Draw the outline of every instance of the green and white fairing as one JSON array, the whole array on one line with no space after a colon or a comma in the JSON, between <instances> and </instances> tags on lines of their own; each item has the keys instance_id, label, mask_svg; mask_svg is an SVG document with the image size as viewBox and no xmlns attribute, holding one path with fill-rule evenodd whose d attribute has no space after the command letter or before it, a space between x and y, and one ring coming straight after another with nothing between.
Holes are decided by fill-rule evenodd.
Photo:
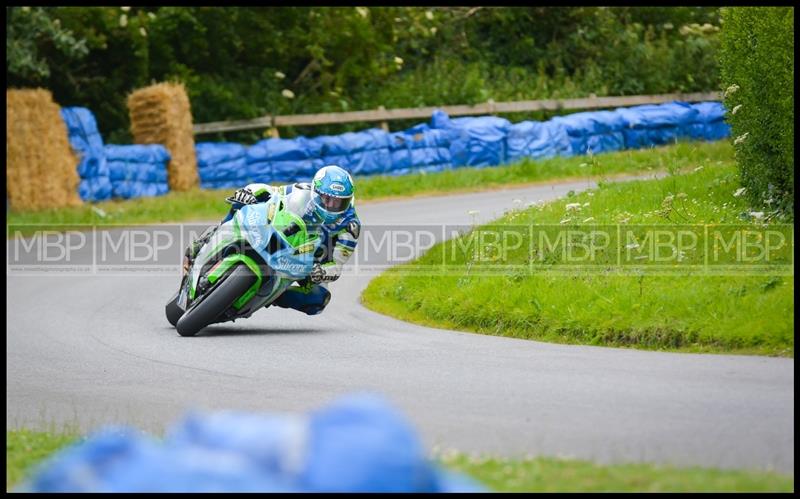
<instances>
[{"instance_id":1,"label":"green and white fairing","mask_svg":"<svg viewBox=\"0 0 800 499\"><path fill-rule=\"evenodd\" d=\"M197 254L190 270L186 284L182 289L178 302L185 311L201 293L201 289L210 289L221 277L238 263L246 265L256 275L257 280L250 289L234 303L233 308L240 312L242 317L247 317L257 310L271 303L295 281L307 277L313 268L314 255L322 241L317 233L311 232L304 221L286 205L284 196L279 194L271 197L268 202L244 206L237 211L232 219L222 224Z\"/></svg>"}]
</instances>

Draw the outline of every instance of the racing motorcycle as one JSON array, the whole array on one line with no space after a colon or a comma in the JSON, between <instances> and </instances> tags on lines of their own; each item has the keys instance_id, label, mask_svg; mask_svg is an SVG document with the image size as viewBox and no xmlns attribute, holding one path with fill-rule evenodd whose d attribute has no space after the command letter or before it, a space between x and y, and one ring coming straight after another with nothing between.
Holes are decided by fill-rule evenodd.
<instances>
[{"instance_id":1,"label":"racing motorcycle","mask_svg":"<svg viewBox=\"0 0 800 499\"><path fill-rule=\"evenodd\" d=\"M184 269L179 289L166 305L166 317L181 336L193 336L208 325L249 317L256 311L274 302L294 281L306 278L313 269L314 255L322 244L321 237L306 224L301 217L289 211L282 196L276 195L264 203L246 205L239 209L230 220L222 224L202 247L189 267ZM233 198L227 198L228 203L234 203Z\"/></svg>"}]
</instances>

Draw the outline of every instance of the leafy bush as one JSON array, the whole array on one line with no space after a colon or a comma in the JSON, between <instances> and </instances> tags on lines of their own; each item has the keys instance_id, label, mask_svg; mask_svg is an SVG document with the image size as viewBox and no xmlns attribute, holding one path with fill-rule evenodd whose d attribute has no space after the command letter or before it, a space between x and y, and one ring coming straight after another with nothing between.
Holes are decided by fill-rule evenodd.
<instances>
[{"instance_id":1,"label":"leafy bush","mask_svg":"<svg viewBox=\"0 0 800 499\"><path fill-rule=\"evenodd\" d=\"M722 82L725 93L724 102L729 112L727 118L731 125L742 182L752 203L793 216L794 125L793 104L794 78L794 61L793 8L746 7L742 8L726 8L722 10L723 28L722 32L721 63Z\"/></svg>"}]
</instances>

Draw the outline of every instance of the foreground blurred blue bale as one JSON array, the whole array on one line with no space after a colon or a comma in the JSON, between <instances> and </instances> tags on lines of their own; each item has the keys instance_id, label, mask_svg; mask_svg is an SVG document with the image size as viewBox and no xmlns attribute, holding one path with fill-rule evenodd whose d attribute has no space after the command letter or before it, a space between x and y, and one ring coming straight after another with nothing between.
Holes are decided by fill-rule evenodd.
<instances>
[{"instance_id":1,"label":"foreground blurred blue bale","mask_svg":"<svg viewBox=\"0 0 800 499\"><path fill-rule=\"evenodd\" d=\"M21 490L39 492L57 492L224 491L350 491L443 492L480 490L476 484L465 477L442 470L429 461L417 435L404 416L380 397L364 394L346 396L323 408L304 415L269 415L226 411L222 412L192 414L168 432L164 440L160 441L129 428L107 428L48 460Z\"/></svg>"}]
</instances>

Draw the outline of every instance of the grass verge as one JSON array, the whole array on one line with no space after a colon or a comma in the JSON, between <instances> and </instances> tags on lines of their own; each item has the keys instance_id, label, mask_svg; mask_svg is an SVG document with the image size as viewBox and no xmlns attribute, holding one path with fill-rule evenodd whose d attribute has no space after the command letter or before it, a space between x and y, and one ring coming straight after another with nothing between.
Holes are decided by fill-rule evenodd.
<instances>
[{"instance_id":1,"label":"grass verge","mask_svg":"<svg viewBox=\"0 0 800 499\"><path fill-rule=\"evenodd\" d=\"M543 458L516 460L497 458L475 458L463 454L456 453L438 458L438 462L446 468L467 474L493 490L506 492L525 491L749 491L793 491L793 477L763 472L731 471L697 468L661 468L643 464L632 464L603 466L584 461ZM79 440L77 433L63 434L25 430L7 431L7 490L19 485L37 464L60 449Z\"/></svg>"},{"instance_id":2,"label":"grass verge","mask_svg":"<svg viewBox=\"0 0 800 499\"><path fill-rule=\"evenodd\" d=\"M28 473L30 473L37 464L60 449L80 439L75 433L39 432L24 429L7 431L7 491L21 483Z\"/></svg>"},{"instance_id":3,"label":"grass verge","mask_svg":"<svg viewBox=\"0 0 800 499\"><path fill-rule=\"evenodd\" d=\"M478 244L465 242L461 245L475 250L460 251L458 241L436 245L413 264L442 268L444 272L415 273L406 265L396 266L372 281L362 295L362 303L375 311L427 326L554 342L680 351L734 353L793 356L793 275L768 273L710 275L678 270L667 273L644 270L639 275L621 275L601 266L582 272L577 270L564 274L529 269L531 262L548 255L528 234L529 227L549 227L555 231L608 225L630 227L640 224L655 226L741 224L745 227L763 227L764 219L752 216L743 196L735 196L739 186L730 146L717 149L718 157L698 162L691 173L652 180L610 184L547 204L512 212L486 226L473 229L473 235L485 230L506 236L515 231L521 242L517 250L507 252L498 260L482 255ZM649 151L653 162L681 152L678 148ZM496 263L509 264L500 275L486 275Z\"/></svg>"},{"instance_id":4,"label":"grass verge","mask_svg":"<svg viewBox=\"0 0 800 499\"><path fill-rule=\"evenodd\" d=\"M461 192L483 191L492 188L559 179L597 177L602 175L685 168L730 152L726 142L686 142L653 150L632 150L591 157L552 158L545 160L526 160L507 166L488 168L462 168L445 172L399 176L372 176L355 179L357 199L361 201ZM130 200L117 200L91 204L87 203L80 207L34 212L8 212L6 225L21 226L30 224L38 227L19 228L19 235L31 235L37 230L66 230L84 225L108 225L176 222L221 219L229 208L224 200L233 190L206 190L197 189L186 192L171 192L163 196Z\"/></svg>"},{"instance_id":5,"label":"grass verge","mask_svg":"<svg viewBox=\"0 0 800 499\"><path fill-rule=\"evenodd\" d=\"M538 458L519 460L496 458L474 458L459 453L442 461L447 468L467 474L479 481L492 490L504 492L715 492L793 492L793 477L764 472L699 468L684 468L658 467L646 464L597 465L587 461Z\"/></svg>"}]
</instances>

